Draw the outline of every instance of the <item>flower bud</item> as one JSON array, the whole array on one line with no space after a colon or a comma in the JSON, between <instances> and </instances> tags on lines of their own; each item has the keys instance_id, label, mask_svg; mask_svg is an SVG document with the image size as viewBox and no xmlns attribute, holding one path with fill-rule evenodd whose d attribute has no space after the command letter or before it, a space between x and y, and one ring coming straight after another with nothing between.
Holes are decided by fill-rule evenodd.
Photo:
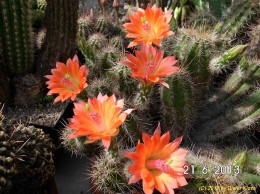
<instances>
[{"instance_id":1,"label":"flower bud","mask_svg":"<svg viewBox=\"0 0 260 194\"><path fill-rule=\"evenodd\" d=\"M234 166L236 165L240 167L242 169L244 169L247 162L247 152L245 151L241 153L240 153L234 157L233 162L232 160L232 165Z\"/></svg>"}]
</instances>

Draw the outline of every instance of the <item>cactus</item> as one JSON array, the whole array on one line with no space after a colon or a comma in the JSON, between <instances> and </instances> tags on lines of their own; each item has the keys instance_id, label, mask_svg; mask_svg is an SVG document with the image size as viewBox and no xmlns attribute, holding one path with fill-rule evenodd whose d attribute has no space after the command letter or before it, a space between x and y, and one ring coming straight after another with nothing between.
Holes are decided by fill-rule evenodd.
<instances>
[{"instance_id":1,"label":"cactus","mask_svg":"<svg viewBox=\"0 0 260 194\"><path fill-rule=\"evenodd\" d=\"M194 110L195 100L194 101L195 94L194 87L190 77L184 72L179 72L171 77L167 78L167 83L170 85L170 89L167 88L163 88L162 93L162 97L164 112L164 116L167 128L172 132L176 133L171 137L176 136L181 134L185 134L185 133L191 126L195 109Z\"/></svg>"},{"instance_id":2,"label":"cactus","mask_svg":"<svg viewBox=\"0 0 260 194\"><path fill-rule=\"evenodd\" d=\"M237 100L245 95L251 90L254 88L257 83L257 79L258 81L260 77L259 71L259 67L257 61L249 61L244 57L243 57L240 62L238 67L236 69L226 81L223 86L217 89L214 93L208 100L205 111L203 112L204 118L200 120L202 122L210 119L215 117L220 114L224 110L231 107Z\"/></svg>"},{"instance_id":3,"label":"cactus","mask_svg":"<svg viewBox=\"0 0 260 194\"><path fill-rule=\"evenodd\" d=\"M67 127L66 128L62 130L60 138L62 141L62 145L65 149L65 150L69 152L73 155L80 156L80 157L91 156L91 155L99 153L101 149L101 146L96 143L90 144L84 144L84 143L87 139L84 137L69 139L67 138L69 134L73 133L74 131L71 129Z\"/></svg>"},{"instance_id":4,"label":"cactus","mask_svg":"<svg viewBox=\"0 0 260 194\"><path fill-rule=\"evenodd\" d=\"M127 178L123 172L122 164L123 166L124 164L126 159L121 156L118 156L118 158L114 158L110 156L109 152L105 150L103 154L98 157L94 158L92 162L93 163L91 169L89 173L91 181L94 186L94 189L100 192L109 194L120 193L127 193L127 191L135 190L133 186L127 184L128 182Z\"/></svg>"},{"instance_id":5,"label":"cactus","mask_svg":"<svg viewBox=\"0 0 260 194\"><path fill-rule=\"evenodd\" d=\"M30 126L27 127L23 125L19 124L16 126L7 126L7 130L10 135L9 144L13 146L15 156L14 160L15 160L17 174L12 178L14 189L18 189L22 193L26 193L26 188L28 192L32 189L36 189L44 185L48 180L54 176L55 170L53 156L54 146L52 143L50 138L40 129ZM24 188L23 184L30 182L31 187ZM21 182L18 180L24 180L25 182Z\"/></svg>"},{"instance_id":6,"label":"cactus","mask_svg":"<svg viewBox=\"0 0 260 194\"><path fill-rule=\"evenodd\" d=\"M80 30L78 34L78 46L85 58L85 63L97 73L101 74L112 67L119 59L121 55L123 47L124 42L124 38L122 36L122 31L119 26L112 23L110 19L106 16L100 15L102 16L97 16L87 15L78 20L79 24L79 28Z\"/></svg>"},{"instance_id":7,"label":"cactus","mask_svg":"<svg viewBox=\"0 0 260 194\"><path fill-rule=\"evenodd\" d=\"M2 128L0 124L0 192L6 192L12 185L11 178L15 173L15 167L14 158L15 156L14 151L12 147L13 146L8 143L8 141L10 137Z\"/></svg>"},{"instance_id":8,"label":"cactus","mask_svg":"<svg viewBox=\"0 0 260 194\"><path fill-rule=\"evenodd\" d=\"M9 193L11 190L11 194L13 190L20 193L33 193L38 192L39 188L45 185L48 180L54 176L54 172L55 170L53 156L54 146L51 141L49 137L45 135L43 131L32 126L25 126L21 124L13 125L9 125L5 119L1 108L0 113L0 181L0 191Z\"/></svg>"},{"instance_id":9,"label":"cactus","mask_svg":"<svg viewBox=\"0 0 260 194\"><path fill-rule=\"evenodd\" d=\"M68 58L74 55L76 51L76 46L75 41L76 43L77 27L77 20L78 0L48 0L46 10L46 36L45 41L39 54L39 58L37 62L38 66L37 67L37 71L39 75L45 75L49 74L50 70L55 66L56 61L64 62Z\"/></svg>"},{"instance_id":10,"label":"cactus","mask_svg":"<svg viewBox=\"0 0 260 194\"><path fill-rule=\"evenodd\" d=\"M252 58L258 58L259 60L260 56L260 40L259 36L260 32L260 20L258 20L258 24L251 29L250 36L251 40L248 46L251 49L249 50L248 50L247 54Z\"/></svg>"},{"instance_id":11,"label":"cactus","mask_svg":"<svg viewBox=\"0 0 260 194\"><path fill-rule=\"evenodd\" d=\"M257 19L257 10L259 9L259 5L257 1L251 0L253 1L237 1L233 6L232 4L231 9L223 21L219 22L215 27L215 33L219 35L219 36L223 36L223 35L231 38L235 36L239 33L241 33L241 28L245 26L256 16Z\"/></svg>"},{"instance_id":12,"label":"cactus","mask_svg":"<svg viewBox=\"0 0 260 194\"><path fill-rule=\"evenodd\" d=\"M1 64L1 69L5 71L8 75L22 75L32 71L33 65L33 35L31 19L31 6L30 1L22 2L24 1L9 1L5 0L0 2L0 40L1 44L0 47L4 48L3 51L3 61Z\"/></svg>"},{"instance_id":13,"label":"cactus","mask_svg":"<svg viewBox=\"0 0 260 194\"><path fill-rule=\"evenodd\" d=\"M83 15L79 17L77 22L78 24L78 35L77 35L78 37L87 39L89 35L93 32L94 24L95 22L93 16L89 15Z\"/></svg>"},{"instance_id":14,"label":"cactus","mask_svg":"<svg viewBox=\"0 0 260 194\"><path fill-rule=\"evenodd\" d=\"M45 16L45 12L47 5L47 4L46 0L35 0L37 1L33 3L36 5L32 6L35 8L32 11L32 21L34 22L34 26L37 25L38 22L40 24L43 20Z\"/></svg>"}]
</instances>

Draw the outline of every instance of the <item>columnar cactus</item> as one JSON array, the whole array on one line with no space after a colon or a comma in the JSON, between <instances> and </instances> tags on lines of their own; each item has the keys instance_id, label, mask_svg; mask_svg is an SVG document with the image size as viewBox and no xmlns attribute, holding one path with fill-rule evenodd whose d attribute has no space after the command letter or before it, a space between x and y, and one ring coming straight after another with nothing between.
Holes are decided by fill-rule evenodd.
<instances>
[{"instance_id":1,"label":"columnar cactus","mask_svg":"<svg viewBox=\"0 0 260 194\"><path fill-rule=\"evenodd\" d=\"M33 65L33 35L31 17L31 6L30 1L26 1L26 2L18 0L16 1L11 1L5 0L0 2L0 49L3 53L3 60L1 64L1 69L6 71L7 74L12 75L20 75L25 74L32 71Z\"/></svg>"},{"instance_id":2,"label":"columnar cactus","mask_svg":"<svg viewBox=\"0 0 260 194\"><path fill-rule=\"evenodd\" d=\"M134 190L134 186L128 185L128 181L126 176L122 168L125 163L125 158L121 156L119 156L115 159L116 158L111 157L108 151L104 151L104 153L98 157L93 158L93 164L91 169L89 173L90 174L90 178L95 189L103 193L111 194L118 193L126 193Z\"/></svg>"},{"instance_id":3,"label":"columnar cactus","mask_svg":"<svg viewBox=\"0 0 260 194\"><path fill-rule=\"evenodd\" d=\"M167 128L167 129L171 128L171 132L176 136L187 132L187 130L191 128L192 122L194 117L196 100L194 84L192 81L191 77L189 77L187 73L183 72L179 72L171 77L167 78L167 82L170 86L170 89L166 88L163 88L162 93L162 97L164 112L164 116Z\"/></svg>"},{"instance_id":4,"label":"columnar cactus","mask_svg":"<svg viewBox=\"0 0 260 194\"><path fill-rule=\"evenodd\" d=\"M77 21L78 13L77 15L78 5L78 0L47 0L46 15L46 36L45 41L39 54L39 58L37 70L40 75L45 75L49 73L51 69L55 66L56 61L63 61L70 57L74 55L76 51L76 46L75 41L76 43L77 27Z\"/></svg>"}]
</instances>

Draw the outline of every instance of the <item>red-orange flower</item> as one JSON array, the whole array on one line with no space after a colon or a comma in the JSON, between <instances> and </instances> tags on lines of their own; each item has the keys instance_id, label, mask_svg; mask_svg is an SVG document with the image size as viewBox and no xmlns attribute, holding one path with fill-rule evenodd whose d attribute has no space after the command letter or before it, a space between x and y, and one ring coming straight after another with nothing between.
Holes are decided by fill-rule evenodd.
<instances>
[{"instance_id":1,"label":"red-orange flower","mask_svg":"<svg viewBox=\"0 0 260 194\"><path fill-rule=\"evenodd\" d=\"M136 50L135 51L135 56L131 54L126 54L126 56L129 61L120 61L119 63L126 65L131 68L133 69L132 76L133 77L138 79L145 84L149 85L159 83L169 88L169 85L165 82L160 79L161 78L168 76L178 71L179 67L173 65L177 63L177 61L174 56L170 56L165 58L163 58L164 53L162 50L158 50L151 45L147 45L143 43L142 43L140 51Z\"/></svg>"},{"instance_id":2,"label":"red-orange flower","mask_svg":"<svg viewBox=\"0 0 260 194\"><path fill-rule=\"evenodd\" d=\"M124 100L122 99L117 101L115 95L110 96L104 95L104 96L100 93L97 98L89 99L87 103L85 102L74 103L75 108L74 109L74 115L72 119L70 119L70 124L67 126L76 131L67 138L73 138L83 136L88 136L88 140L84 143L90 143L95 141L101 139L103 144L107 148L109 148L111 140L111 137L116 136L119 132L119 127L125 120L127 115L131 113L132 109L128 109L122 112L124 104Z\"/></svg>"},{"instance_id":3,"label":"red-orange flower","mask_svg":"<svg viewBox=\"0 0 260 194\"><path fill-rule=\"evenodd\" d=\"M62 102L70 98L72 99L70 100L75 100L77 94L78 94L89 85L86 82L88 71L88 70L85 65L84 65L80 67L77 55L75 55L71 61L70 57L67 61L66 66L64 63L58 62L56 64L56 68L58 69L51 69L52 75L50 75L44 76L50 80L45 83L49 86L47 87L51 90L46 94L48 95L57 94L59 95L55 98L54 103L61 100Z\"/></svg>"},{"instance_id":4,"label":"red-orange flower","mask_svg":"<svg viewBox=\"0 0 260 194\"><path fill-rule=\"evenodd\" d=\"M169 23L172 17L172 10L170 10L164 13L163 12L161 8L157 8L156 5L153 5L152 8L148 7L144 10L140 8L139 8L137 12L135 12L131 10L130 13L129 20L130 18L131 23L126 23L122 26L127 29L127 33L126 37L130 38L134 38L134 39L128 46L128 47L132 47L137 45L143 42L146 44L150 44L154 43L156 45L160 46L161 42L161 41L164 37L172 35L173 33L174 32L170 31L170 27Z\"/></svg>"},{"instance_id":5,"label":"red-orange flower","mask_svg":"<svg viewBox=\"0 0 260 194\"><path fill-rule=\"evenodd\" d=\"M177 138L174 142L169 143L170 139L170 133L168 132L161 136L160 137L161 132L160 125L159 125L151 138L147 133L143 133L143 143L138 143L136 147L136 152L125 152L124 155L135 162L129 167L129 172L133 175L129 181L129 183L135 183L142 179L143 181L143 189L146 194L152 194L155 188L162 193L170 194L174 194L174 189L187 184L187 182L184 176L184 170L183 166L187 163L184 160L188 152L188 151L179 147L182 140L182 137Z\"/></svg>"}]
</instances>

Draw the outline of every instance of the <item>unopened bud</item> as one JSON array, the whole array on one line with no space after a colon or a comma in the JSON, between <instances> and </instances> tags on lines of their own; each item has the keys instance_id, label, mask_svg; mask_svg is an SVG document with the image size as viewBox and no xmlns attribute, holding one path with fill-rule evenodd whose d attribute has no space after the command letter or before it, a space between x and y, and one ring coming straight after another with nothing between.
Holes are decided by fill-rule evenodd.
<instances>
[{"instance_id":1,"label":"unopened bud","mask_svg":"<svg viewBox=\"0 0 260 194\"><path fill-rule=\"evenodd\" d=\"M234 157L233 162L232 160L232 164L233 166L237 165L238 166L242 169L244 169L245 166L247 161L247 152L245 151L241 153L240 153Z\"/></svg>"},{"instance_id":2,"label":"unopened bud","mask_svg":"<svg viewBox=\"0 0 260 194\"><path fill-rule=\"evenodd\" d=\"M238 45L230 49L226 52L223 54L222 58L221 63L224 64L228 63L238 58L245 50L248 45Z\"/></svg>"}]
</instances>

